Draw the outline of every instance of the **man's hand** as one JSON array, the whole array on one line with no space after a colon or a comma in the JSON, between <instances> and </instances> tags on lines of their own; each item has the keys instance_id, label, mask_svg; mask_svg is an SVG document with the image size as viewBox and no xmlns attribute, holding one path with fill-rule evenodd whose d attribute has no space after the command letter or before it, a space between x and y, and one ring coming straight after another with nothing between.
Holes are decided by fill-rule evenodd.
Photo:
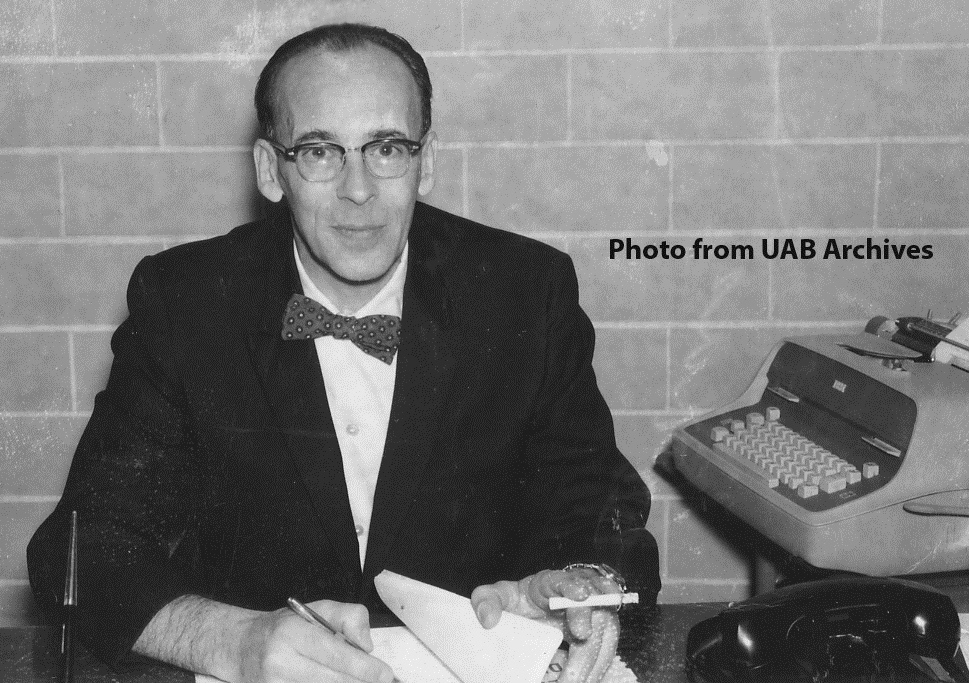
<instances>
[{"instance_id":1,"label":"man's hand","mask_svg":"<svg viewBox=\"0 0 969 683\"><path fill-rule=\"evenodd\" d=\"M172 601L156 613L135 644L135 652L196 672L205 673L233 683L390 683L395 678L389 666L369 654L373 647L370 635L368 612L364 606L323 600L309 604L343 635L332 635L319 625L310 623L286 608L271 612L247 610L187 594ZM358 644L365 652L350 645L345 640Z\"/></svg>"},{"instance_id":2,"label":"man's hand","mask_svg":"<svg viewBox=\"0 0 969 683\"><path fill-rule=\"evenodd\" d=\"M480 623L486 628L491 628L498 623L503 610L522 616L547 622L559 627L569 645L569 658L558 683L599 683L612 661L618 644L619 625L615 607L577 607L555 612L549 611L548 598L559 595L579 602L594 594L621 592L615 583L592 570L583 568L566 571L547 570L524 578L517 582L503 581L476 588L471 597L471 602Z\"/></svg>"},{"instance_id":3,"label":"man's hand","mask_svg":"<svg viewBox=\"0 0 969 683\"><path fill-rule=\"evenodd\" d=\"M249 623L240 641L239 683L302 683L306 681L340 681L374 683L392 683L394 676L389 666L368 654L374 648L369 633L369 619L367 611L363 606L323 600L309 604L348 640L361 646L366 653L350 645L339 635L331 635L318 625L311 624L287 609L266 613L258 613Z\"/></svg>"}]
</instances>

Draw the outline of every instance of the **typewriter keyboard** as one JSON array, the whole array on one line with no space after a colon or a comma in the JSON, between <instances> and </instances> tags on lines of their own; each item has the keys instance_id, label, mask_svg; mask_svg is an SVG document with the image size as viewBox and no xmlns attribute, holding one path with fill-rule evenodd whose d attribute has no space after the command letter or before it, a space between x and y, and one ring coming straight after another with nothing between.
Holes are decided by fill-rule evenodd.
<instances>
[{"instance_id":1,"label":"typewriter keyboard","mask_svg":"<svg viewBox=\"0 0 969 683\"><path fill-rule=\"evenodd\" d=\"M764 414L753 412L747 414L745 420L729 419L712 428L710 436L715 448L761 479L765 486L773 489L782 486L788 487L797 497L804 499L825 494L831 494L848 489L862 481L878 476L878 465L872 462L864 463L861 470L850 463L785 426L779 422L780 413L777 407L768 407Z\"/></svg>"}]
</instances>

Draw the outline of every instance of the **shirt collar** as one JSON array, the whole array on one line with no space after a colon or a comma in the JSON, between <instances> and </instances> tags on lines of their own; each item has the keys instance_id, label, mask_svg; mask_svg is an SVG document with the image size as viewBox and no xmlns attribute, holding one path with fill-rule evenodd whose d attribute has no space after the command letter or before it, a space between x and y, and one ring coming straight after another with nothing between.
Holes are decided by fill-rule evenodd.
<instances>
[{"instance_id":1,"label":"shirt collar","mask_svg":"<svg viewBox=\"0 0 969 683\"><path fill-rule=\"evenodd\" d=\"M362 317L379 314L401 316L404 286L406 275L409 247L409 242L407 242L394 272L391 277L376 294L373 298L351 315L357 317ZM332 312L342 315L350 315L340 310L317 288L308 275L302 263L294 239L293 246L296 265L304 295L320 303Z\"/></svg>"}]
</instances>

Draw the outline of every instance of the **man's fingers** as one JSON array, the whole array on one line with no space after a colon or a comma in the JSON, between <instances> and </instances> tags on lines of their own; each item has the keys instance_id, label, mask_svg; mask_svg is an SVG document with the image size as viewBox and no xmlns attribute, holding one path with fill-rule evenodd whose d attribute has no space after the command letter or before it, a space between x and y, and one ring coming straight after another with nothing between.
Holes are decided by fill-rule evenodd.
<instances>
[{"instance_id":1,"label":"man's fingers","mask_svg":"<svg viewBox=\"0 0 969 683\"><path fill-rule=\"evenodd\" d=\"M298 645L292 650L278 649L268 653L263 663L262 674L257 680L298 683L309 681L323 683L327 681L348 680L372 683L388 683L393 679L382 679L375 673L373 677L367 677L366 671L358 670L355 674L351 663L337 663L317 648L320 642L305 648Z\"/></svg>"},{"instance_id":2,"label":"man's fingers","mask_svg":"<svg viewBox=\"0 0 969 683\"><path fill-rule=\"evenodd\" d=\"M513 611L519 600L516 584L508 581L500 581L494 584L479 586L471 593L471 604L479 621L484 628L489 629L494 627L499 621L503 610Z\"/></svg>"},{"instance_id":3,"label":"man's fingers","mask_svg":"<svg viewBox=\"0 0 969 683\"><path fill-rule=\"evenodd\" d=\"M302 680L326 680L339 678L333 674L348 676L353 680L369 683L391 683L394 678L393 672L387 664L367 653L355 648L338 635L330 635L317 626L303 622L294 643L297 653L310 662L313 673Z\"/></svg>"},{"instance_id":4,"label":"man's fingers","mask_svg":"<svg viewBox=\"0 0 969 683\"><path fill-rule=\"evenodd\" d=\"M343 634L350 642L360 646L367 652L372 652L373 644L370 634L369 613L364 605L344 603L326 600L320 600L307 605L319 614L338 632Z\"/></svg>"},{"instance_id":5,"label":"man's fingers","mask_svg":"<svg viewBox=\"0 0 969 683\"><path fill-rule=\"evenodd\" d=\"M568 658L559 683L587 683L587 678L598 658L602 634L592 634L589 638L579 643L570 644Z\"/></svg>"},{"instance_id":6,"label":"man's fingers","mask_svg":"<svg viewBox=\"0 0 969 683\"><path fill-rule=\"evenodd\" d=\"M589 638L593 631L592 617L594 612L593 608L587 607L574 607L565 610L566 616L566 622L569 634L576 639L583 641Z\"/></svg>"},{"instance_id":7,"label":"man's fingers","mask_svg":"<svg viewBox=\"0 0 969 683\"><path fill-rule=\"evenodd\" d=\"M597 657L587 676L587 683L598 683L602 680L613 661L617 649L619 636L619 622L617 613L604 610L596 610L592 620L593 630L597 632L601 630L602 636Z\"/></svg>"},{"instance_id":8,"label":"man's fingers","mask_svg":"<svg viewBox=\"0 0 969 683\"><path fill-rule=\"evenodd\" d=\"M558 596L569 597L573 599L581 599L587 596L582 591L581 581L562 570L546 570L529 577L529 581L526 587L528 598L532 604L543 611L547 611L549 598Z\"/></svg>"},{"instance_id":9,"label":"man's fingers","mask_svg":"<svg viewBox=\"0 0 969 683\"><path fill-rule=\"evenodd\" d=\"M592 569L584 567L569 570L568 574L583 582L589 589L589 595L598 594L622 592L620 586L607 577Z\"/></svg>"},{"instance_id":10,"label":"man's fingers","mask_svg":"<svg viewBox=\"0 0 969 683\"><path fill-rule=\"evenodd\" d=\"M343 642L334 639L333 645L320 652L323 658L320 664L333 671L349 675L352 679L372 683L392 683L394 676L392 669L386 663Z\"/></svg>"},{"instance_id":11,"label":"man's fingers","mask_svg":"<svg viewBox=\"0 0 969 683\"><path fill-rule=\"evenodd\" d=\"M617 614L604 609L593 610L591 618L592 632L586 640L570 645L568 660L559 683L599 683L613 661L618 643L619 627Z\"/></svg>"}]
</instances>

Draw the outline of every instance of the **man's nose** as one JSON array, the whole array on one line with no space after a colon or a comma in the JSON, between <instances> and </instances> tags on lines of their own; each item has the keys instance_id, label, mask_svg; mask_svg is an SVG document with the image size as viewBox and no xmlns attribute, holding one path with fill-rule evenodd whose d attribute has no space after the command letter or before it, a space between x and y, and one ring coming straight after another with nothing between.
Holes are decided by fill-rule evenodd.
<instances>
[{"instance_id":1,"label":"man's nose","mask_svg":"<svg viewBox=\"0 0 969 683\"><path fill-rule=\"evenodd\" d=\"M345 162L337 188L338 198L347 199L359 205L366 203L376 193L376 180L367 169L362 156L357 150L347 152Z\"/></svg>"}]
</instances>

